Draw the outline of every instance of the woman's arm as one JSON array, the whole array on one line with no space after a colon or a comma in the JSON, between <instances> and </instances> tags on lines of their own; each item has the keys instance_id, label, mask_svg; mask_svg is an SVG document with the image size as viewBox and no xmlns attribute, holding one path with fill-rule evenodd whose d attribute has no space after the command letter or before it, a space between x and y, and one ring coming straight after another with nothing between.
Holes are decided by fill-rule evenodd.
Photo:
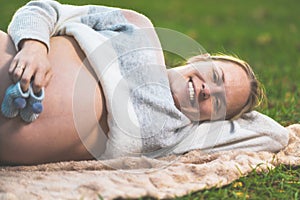
<instances>
[{"instance_id":1,"label":"woman's arm","mask_svg":"<svg viewBox=\"0 0 300 200\"><path fill-rule=\"evenodd\" d=\"M52 76L52 70L48 60L48 56L50 36L55 35L55 29L59 23L65 19L59 15L62 5L54 1L32 1L17 11L14 16L8 28L8 32L12 39L18 52L11 63L9 70L9 72L14 82L21 81L21 86L24 91L28 90L29 84L34 76L33 87L34 91L37 92L43 87L47 85ZM20 70L21 67L25 70Z\"/></svg>"},{"instance_id":2,"label":"woman's arm","mask_svg":"<svg viewBox=\"0 0 300 200\"><path fill-rule=\"evenodd\" d=\"M97 31L109 30L112 31L119 31L120 27L115 27L116 24L128 23L129 22L141 28L148 28L153 26L150 20L143 15L131 10L103 6L91 5L80 6L61 4L59 2L51 0L39 0L35 1L31 1L17 11L8 27L8 33L12 38L17 50L19 50L21 41L25 39L33 39L44 43L49 50L49 38L52 36L61 35L65 35L65 24L71 22L83 24Z\"/></svg>"},{"instance_id":3,"label":"woman's arm","mask_svg":"<svg viewBox=\"0 0 300 200\"><path fill-rule=\"evenodd\" d=\"M8 28L8 32L14 43L16 48L19 52L12 62L9 71L13 78L14 82L21 80L21 85L24 90L27 90L31 79L35 76L34 83L34 89L38 90L42 87L47 85L52 75L51 70L44 47L49 51L49 40L51 36L61 35L65 35L65 23L81 23L95 30L100 30L111 29L111 26L119 20L124 20L120 15L119 9L101 6L78 6L66 5L50 0L41 0L39 1L31 1L16 12ZM16 69L18 66L24 68L24 72Z\"/></svg>"},{"instance_id":4,"label":"woman's arm","mask_svg":"<svg viewBox=\"0 0 300 200\"><path fill-rule=\"evenodd\" d=\"M49 50L50 46L49 45L50 37L53 36L58 35L59 27L62 23L68 20L72 20L77 17L83 15L87 13L87 7L81 7L69 6L61 4L55 1L49 0L42 0L38 1L32 1L28 3L24 6L19 9L14 15L11 22L8 27L8 33L11 37L18 51L21 47L20 45L22 40L32 39L44 43Z\"/></svg>"}]
</instances>

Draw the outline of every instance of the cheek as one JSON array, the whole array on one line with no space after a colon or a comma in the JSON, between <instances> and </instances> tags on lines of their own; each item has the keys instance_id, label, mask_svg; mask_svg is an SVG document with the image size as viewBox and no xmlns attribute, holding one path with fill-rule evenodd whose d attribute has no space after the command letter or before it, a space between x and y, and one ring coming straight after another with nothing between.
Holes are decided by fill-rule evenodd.
<instances>
[{"instance_id":1,"label":"cheek","mask_svg":"<svg viewBox=\"0 0 300 200\"><path fill-rule=\"evenodd\" d=\"M183 95L184 97L184 81L182 80L176 80L176 81L171 83L171 90L174 95L178 95L177 99L178 98L181 99L182 97Z\"/></svg>"},{"instance_id":2,"label":"cheek","mask_svg":"<svg viewBox=\"0 0 300 200\"><path fill-rule=\"evenodd\" d=\"M180 95L181 97L185 91L186 82L187 82L186 78L180 74L176 73L170 73L169 75L169 79L172 92L176 95Z\"/></svg>"},{"instance_id":3,"label":"cheek","mask_svg":"<svg viewBox=\"0 0 300 200\"><path fill-rule=\"evenodd\" d=\"M205 100L207 101L201 102L199 107L200 109L200 113L201 119L203 119L207 120L211 119L212 115L211 117L212 111L212 105L210 100Z\"/></svg>"}]
</instances>

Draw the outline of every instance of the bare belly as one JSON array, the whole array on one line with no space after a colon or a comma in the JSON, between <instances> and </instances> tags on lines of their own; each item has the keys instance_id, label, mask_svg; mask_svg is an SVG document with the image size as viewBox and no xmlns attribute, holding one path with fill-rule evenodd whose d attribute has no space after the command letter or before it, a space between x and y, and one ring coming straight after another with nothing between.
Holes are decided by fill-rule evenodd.
<instances>
[{"instance_id":1,"label":"bare belly","mask_svg":"<svg viewBox=\"0 0 300 200\"><path fill-rule=\"evenodd\" d=\"M51 39L51 48L49 54L49 59L53 69L53 77L50 83L45 90L44 109L39 118L32 123L28 124L23 122L20 117L8 119L0 115L0 163L30 164L66 160L72 160L91 159L95 151L103 151L106 142L101 140L99 135L101 131L107 132L106 116L102 92L96 79L91 72L89 66L84 60L85 56L81 51L76 42L70 37L56 37ZM8 35L0 31L0 102L2 103L3 98L6 88L12 83L8 75L8 68L11 61L16 53L13 45Z\"/></svg>"}]
</instances>

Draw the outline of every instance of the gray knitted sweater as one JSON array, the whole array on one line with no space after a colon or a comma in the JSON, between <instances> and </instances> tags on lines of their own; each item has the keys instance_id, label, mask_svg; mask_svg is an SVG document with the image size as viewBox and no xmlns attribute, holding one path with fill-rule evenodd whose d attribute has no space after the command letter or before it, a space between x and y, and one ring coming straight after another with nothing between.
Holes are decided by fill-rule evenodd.
<instances>
[{"instance_id":1,"label":"gray knitted sweater","mask_svg":"<svg viewBox=\"0 0 300 200\"><path fill-rule=\"evenodd\" d=\"M287 144L288 135L285 129L273 120L257 112L250 113L252 120L245 120L241 119L233 122L225 121L200 123L193 123L175 107L171 93L165 66L159 41L153 29L150 21L144 16L133 11L101 6L80 6L64 5L52 0L31 1L16 12L9 26L8 31L14 42L17 49L20 41L24 39L36 39L46 44L49 49L49 40L51 36L62 35L70 35L74 37L86 55L99 79L105 95L108 114L108 123L110 132L105 151L100 157L107 158L129 155L145 155L154 157L166 155L172 153L182 153L194 149L200 148L206 151L216 151L240 148L255 151L264 150L277 151ZM124 12L134 16L134 20L126 19ZM139 22L149 25L142 27L138 26Z\"/></svg>"}]
</instances>

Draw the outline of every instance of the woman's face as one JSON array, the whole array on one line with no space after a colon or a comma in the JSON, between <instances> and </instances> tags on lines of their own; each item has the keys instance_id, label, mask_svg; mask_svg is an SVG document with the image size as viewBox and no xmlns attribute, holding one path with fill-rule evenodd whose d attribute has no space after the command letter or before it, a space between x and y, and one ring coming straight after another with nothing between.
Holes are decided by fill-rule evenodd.
<instances>
[{"instance_id":1,"label":"woman's face","mask_svg":"<svg viewBox=\"0 0 300 200\"><path fill-rule=\"evenodd\" d=\"M202 61L171 69L168 70L168 74L171 90L175 103L176 107L192 121L200 121L224 119L228 116L241 110L246 103L250 93L250 82L245 71L237 64L232 62L219 60L217 61L207 60L209 61Z\"/></svg>"}]
</instances>

